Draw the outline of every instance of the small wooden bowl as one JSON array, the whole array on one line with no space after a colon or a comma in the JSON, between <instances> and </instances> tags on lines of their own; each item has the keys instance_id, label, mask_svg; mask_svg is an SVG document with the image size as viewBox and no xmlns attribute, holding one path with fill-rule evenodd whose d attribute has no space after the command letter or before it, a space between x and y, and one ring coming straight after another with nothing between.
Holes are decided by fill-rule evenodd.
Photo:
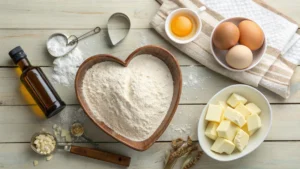
<instances>
[{"instance_id":1,"label":"small wooden bowl","mask_svg":"<svg viewBox=\"0 0 300 169\"><path fill-rule=\"evenodd\" d=\"M129 55L125 62L113 56L106 54L102 54L91 57L86 60L79 68L76 76L75 83L76 95L82 108L92 121L106 133L119 141L132 148L139 151L143 151L149 148L162 134L168 126L171 120L174 115L178 105L180 98L182 87L182 77L180 68L174 56L170 52L165 49L153 45L149 45L137 49ZM82 88L82 82L86 72L90 68L94 65L101 62L109 61L116 62L126 67L130 62L134 58L142 54L150 54L158 58L164 62L168 67L172 75L174 83L173 97L171 103L170 107L164 119L156 131L146 140L137 142L124 137L118 134L102 122L94 118L93 114L86 102L83 95Z\"/></svg>"}]
</instances>

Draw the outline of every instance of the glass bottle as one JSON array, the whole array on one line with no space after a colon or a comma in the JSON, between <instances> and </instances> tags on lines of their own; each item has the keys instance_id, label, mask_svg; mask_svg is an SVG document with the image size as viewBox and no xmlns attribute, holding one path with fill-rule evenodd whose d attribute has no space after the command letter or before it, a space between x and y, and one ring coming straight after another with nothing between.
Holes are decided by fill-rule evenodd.
<instances>
[{"instance_id":1,"label":"glass bottle","mask_svg":"<svg viewBox=\"0 0 300 169\"><path fill-rule=\"evenodd\" d=\"M48 119L58 113L65 108L66 104L62 101L60 97L55 90L41 69L42 68L32 66L27 58L27 56L23 50L20 46L18 46L10 51L9 54L14 63L21 69L22 73L20 77L21 82L22 82L35 101L43 112Z\"/></svg>"}]
</instances>

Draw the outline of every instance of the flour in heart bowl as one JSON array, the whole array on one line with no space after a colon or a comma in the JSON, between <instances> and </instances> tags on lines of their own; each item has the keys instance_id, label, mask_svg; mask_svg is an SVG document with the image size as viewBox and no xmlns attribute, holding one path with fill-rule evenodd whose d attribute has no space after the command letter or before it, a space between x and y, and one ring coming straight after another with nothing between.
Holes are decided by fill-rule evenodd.
<instances>
[{"instance_id":1,"label":"flour in heart bowl","mask_svg":"<svg viewBox=\"0 0 300 169\"><path fill-rule=\"evenodd\" d=\"M141 141L147 139L158 127L164 118L171 103L173 92L173 82L171 74L167 66L159 59L150 55L142 55L132 60L128 67L124 67L117 63L113 62L103 62L96 64L86 72L83 82L83 92L88 104L94 113L95 117L99 120L103 121L106 125L121 135L135 141Z\"/></svg>"},{"instance_id":2,"label":"flour in heart bowl","mask_svg":"<svg viewBox=\"0 0 300 169\"><path fill-rule=\"evenodd\" d=\"M161 59L150 54L140 54L133 57L128 57L133 60L124 63L124 65L119 63L120 61L104 61L94 64L87 70L82 78L81 91L86 107L91 112L92 120L103 123L116 134L134 142L142 142L150 139L155 133L161 135L163 131L160 127L166 128L165 123L170 121L170 116L166 118L168 112L172 112L172 117L179 101L179 97L178 90L174 90L174 82L172 73L169 66ZM176 99L174 103L174 95Z\"/></svg>"}]
</instances>

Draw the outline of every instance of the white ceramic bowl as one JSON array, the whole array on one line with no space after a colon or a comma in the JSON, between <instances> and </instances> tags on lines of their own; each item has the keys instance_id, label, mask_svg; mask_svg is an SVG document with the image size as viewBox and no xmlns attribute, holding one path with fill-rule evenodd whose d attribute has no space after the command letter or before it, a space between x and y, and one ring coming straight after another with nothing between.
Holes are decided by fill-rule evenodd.
<instances>
[{"instance_id":1,"label":"white ceramic bowl","mask_svg":"<svg viewBox=\"0 0 300 169\"><path fill-rule=\"evenodd\" d=\"M165 25L165 31L170 40L171 40L176 43L181 44L186 44L193 41L200 35L202 28L202 22L199 15L202 12L206 10L206 7L204 5L196 10L194 10L186 8L180 8L173 11L169 14L166 20ZM170 27L171 21L176 14L187 14L193 17L195 21L196 27L196 29L195 34L187 39L180 39L171 33Z\"/></svg>"},{"instance_id":2,"label":"white ceramic bowl","mask_svg":"<svg viewBox=\"0 0 300 169\"><path fill-rule=\"evenodd\" d=\"M213 38L216 29L221 23L226 22L231 22L238 26L239 23L244 20L250 20L254 22L259 25L262 30L264 30L262 28L258 23L248 18L242 17L231 17L233 18L228 18L223 20L218 23L214 29L213 29L211 38L210 39L210 46L214 57L219 64L230 71L241 72L251 69L257 65L261 60L262 59L265 52L266 52L267 46L266 37L264 31L263 31L264 35L264 42L262 46L258 49L254 51L252 51L253 55L253 60L250 66L244 69L235 69L229 66L226 61L225 59L226 53L227 55L228 50L221 50L216 47L213 43L212 36Z\"/></svg>"},{"instance_id":3,"label":"white ceramic bowl","mask_svg":"<svg viewBox=\"0 0 300 169\"><path fill-rule=\"evenodd\" d=\"M264 140L267 136L271 127L272 121L272 110L268 101L264 95L256 89L247 85L243 85L237 84L239 85L232 85L223 89L213 96L203 110L198 124L198 139L201 147L206 154L212 158L219 161L230 161L238 159L250 153L256 149ZM223 154L219 154L212 151L210 149L214 141L205 136L204 132L207 124L205 117L207 110L208 104L218 104L218 101L226 101L232 93L236 93L241 95L245 97L248 101L253 103L257 105L262 111L260 115L262 123L262 127L255 133L250 137L249 142L245 149L241 153L236 149L231 155Z\"/></svg>"}]
</instances>

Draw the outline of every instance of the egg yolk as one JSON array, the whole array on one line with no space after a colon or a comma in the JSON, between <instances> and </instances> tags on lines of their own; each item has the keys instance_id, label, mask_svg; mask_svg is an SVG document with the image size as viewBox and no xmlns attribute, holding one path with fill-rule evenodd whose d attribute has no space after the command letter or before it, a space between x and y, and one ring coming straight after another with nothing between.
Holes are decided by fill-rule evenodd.
<instances>
[{"instance_id":1,"label":"egg yolk","mask_svg":"<svg viewBox=\"0 0 300 169\"><path fill-rule=\"evenodd\" d=\"M173 18L171 22L171 29L174 34L180 37L186 36L190 34L192 32L193 26L191 19L185 16L177 16Z\"/></svg>"}]
</instances>

